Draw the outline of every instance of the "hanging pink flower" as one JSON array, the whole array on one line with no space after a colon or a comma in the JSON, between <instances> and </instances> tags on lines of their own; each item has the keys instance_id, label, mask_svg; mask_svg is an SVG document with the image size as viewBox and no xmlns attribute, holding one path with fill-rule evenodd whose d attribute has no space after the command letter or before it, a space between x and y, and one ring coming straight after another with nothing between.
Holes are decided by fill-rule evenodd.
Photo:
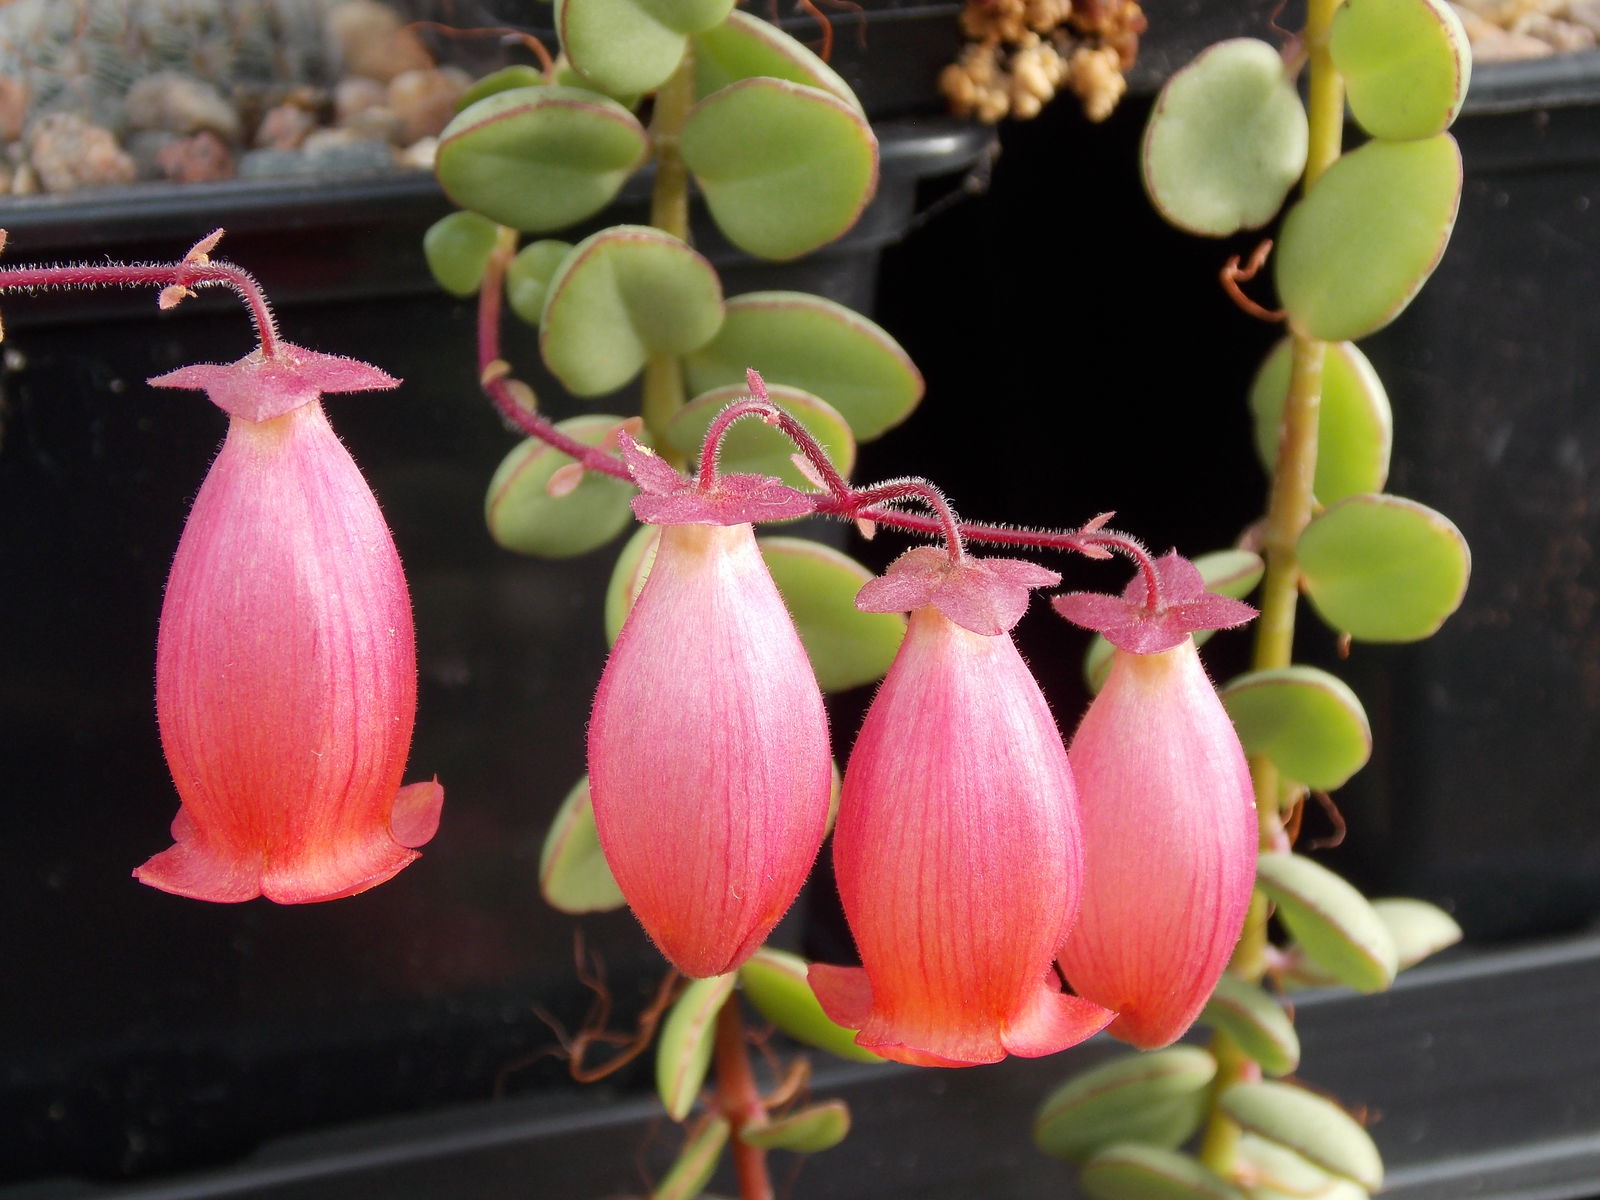
<instances>
[{"instance_id":1,"label":"hanging pink flower","mask_svg":"<svg viewBox=\"0 0 1600 1200\"><path fill-rule=\"evenodd\" d=\"M1078 922L1060 955L1061 966L1076 992L1119 1013L1108 1032L1145 1050L1167 1045L1183 1034L1203 1009L1239 938L1254 880L1258 836L1251 778L1237 735L1201 663L1191 630L1237 624L1254 614L1248 605L1206 593L1196 568L1174 554L1157 561L1160 601L1152 608L1146 580L1136 579L1121 598L1077 594L1055 598L1054 606L1070 620L1103 631L1116 647L1110 675L1071 739L1069 755L1079 787L1085 846L1084 892Z\"/></svg>"},{"instance_id":2,"label":"hanging pink flower","mask_svg":"<svg viewBox=\"0 0 1600 1200\"><path fill-rule=\"evenodd\" d=\"M693 484L623 435L624 456L643 492L634 502L639 518L663 523L658 547L648 578L622 628L599 683L588 735L590 789L601 846L623 896L665 957L687 976L704 977L731 972L755 951L794 900L815 858L825 831L833 773L822 697L796 628L762 558L749 520L808 512L812 502L780 484L746 476L725 476L708 489Z\"/></svg>"},{"instance_id":3,"label":"hanging pink flower","mask_svg":"<svg viewBox=\"0 0 1600 1200\"><path fill-rule=\"evenodd\" d=\"M368 365L279 343L270 357L258 351L232 364L187 366L149 381L154 385L202 389L231 417L227 437L191 509L169 578L160 621L157 660L157 714L166 756L182 803L171 830L176 843L133 872L142 882L176 894L226 903L263 896L283 904L350 896L383 882L410 863L436 830L444 792L436 781L400 786L416 708L416 668L410 603L398 555L371 490L326 420L319 394L391 387L398 381Z\"/></svg>"},{"instance_id":4,"label":"hanging pink flower","mask_svg":"<svg viewBox=\"0 0 1600 1200\"><path fill-rule=\"evenodd\" d=\"M1007 633L1026 607L1028 588L1058 581L1054 573L1018 560L951 558L944 550L922 546L903 555L884 576L863 588L856 604L865 611L912 611L907 636L863 723L846 771L834 849L839 891L864 967L812 966L809 981L831 1019L858 1032L857 1043L889 1058L918 1065L958 1066L1049 1054L1081 1041L1105 1026L1114 1014L1061 990L1052 965L1077 909L1082 860L1074 782L1059 732L1042 694Z\"/></svg>"}]
</instances>

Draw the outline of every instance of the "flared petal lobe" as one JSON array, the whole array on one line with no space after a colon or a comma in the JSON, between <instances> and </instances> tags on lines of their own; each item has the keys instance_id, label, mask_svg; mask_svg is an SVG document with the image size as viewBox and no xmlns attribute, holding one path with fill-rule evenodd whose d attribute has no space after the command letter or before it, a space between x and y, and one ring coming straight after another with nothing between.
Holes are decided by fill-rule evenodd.
<instances>
[{"instance_id":1,"label":"flared petal lobe","mask_svg":"<svg viewBox=\"0 0 1600 1200\"><path fill-rule=\"evenodd\" d=\"M436 829L443 793L436 781L400 787L416 709L416 668L410 601L396 548L368 485L314 400L262 423L236 417L190 512L171 572L162 610L157 657L157 710L164 749L182 804L172 829L176 844L134 871L139 880L163 890L211 901L243 901L259 895L283 903L329 900L380 884L411 862Z\"/></svg>"},{"instance_id":2,"label":"flared petal lobe","mask_svg":"<svg viewBox=\"0 0 1600 1200\"><path fill-rule=\"evenodd\" d=\"M1192 637L1173 648L1149 655L1117 650L1109 679L1084 716L1068 750L1079 788L1085 840L1085 885L1078 923L1058 960L1075 991L1121 1014L1108 1032L1145 1050L1166 1045L1180 1036L1198 1016L1238 941L1253 884L1257 835L1252 783L1238 737L1201 663Z\"/></svg>"},{"instance_id":3,"label":"flared petal lobe","mask_svg":"<svg viewBox=\"0 0 1600 1200\"><path fill-rule=\"evenodd\" d=\"M1064 746L1046 702L1008 635L985 636L963 629L930 605L913 611L905 640L863 723L845 775L834 849L838 887L864 968L812 967L811 985L832 1019L859 1032L857 1042L887 1057L919 1065L955 1066L998 1061L1009 1053L1035 1057L1062 1049L1102 1029L1113 1014L1059 991L1051 962L1072 924L1077 906L1082 857L1074 784Z\"/></svg>"},{"instance_id":4,"label":"flared petal lobe","mask_svg":"<svg viewBox=\"0 0 1600 1200\"><path fill-rule=\"evenodd\" d=\"M751 525L663 525L656 559L607 662L597 692L588 737L591 794L602 848L624 897L665 957L687 976L703 977L730 972L756 950L799 892L824 837L833 774L821 692L789 614L760 555Z\"/></svg>"}]
</instances>

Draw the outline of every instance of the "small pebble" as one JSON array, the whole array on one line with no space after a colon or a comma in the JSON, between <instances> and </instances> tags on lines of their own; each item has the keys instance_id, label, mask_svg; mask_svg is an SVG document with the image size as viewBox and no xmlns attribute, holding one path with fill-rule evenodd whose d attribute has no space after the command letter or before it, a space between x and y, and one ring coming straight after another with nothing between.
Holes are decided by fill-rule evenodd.
<instances>
[{"instance_id":1,"label":"small pebble","mask_svg":"<svg viewBox=\"0 0 1600 1200\"><path fill-rule=\"evenodd\" d=\"M207 182L232 178L235 174L235 163L227 145L214 133L206 129L189 137L179 139L158 152L157 161L168 179L182 183Z\"/></svg>"},{"instance_id":2,"label":"small pebble","mask_svg":"<svg viewBox=\"0 0 1600 1200\"><path fill-rule=\"evenodd\" d=\"M50 192L66 192L78 188L130 183L136 178L137 170L133 159L119 147L111 131L72 113L59 112L46 115L35 122L28 138L29 159L43 189Z\"/></svg>"},{"instance_id":3,"label":"small pebble","mask_svg":"<svg viewBox=\"0 0 1600 1200\"><path fill-rule=\"evenodd\" d=\"M400 143L409 145L424 137L438 134L454 115L457 103L471 84L471 78L459 68L446 67L407 71L391 80L388 87L388 107L400 120Z\"/></svg>"},{"instance_id":4,"label":"small pebble","mask_svg":"<svg viewBox=\"0 0 1600 1200\"><path fill-rule=\"evenodd\" d=\"M326 24L332 45L347 73L364 76L386 83L406 71L431 67L434 61L416 33L406 28L399 12L378 0L344 0L329 12Z\"/></svg>"},{"instance_id":5,"label":"small pebble","mask_svg":"<svg viewBox=\"0 0 1600 1200\"><path fill-rule=\"evenodd\" d=\"M306 108L294 103L284 103L275 106L266 112L257 128L253 144L258 147L285 150L297 148L317 126L316 116Z\"/></svg>"},{"instance_id":6,"label":"small pebble","mask_svg":"<svg viewBox=\"0 0 1600 1200\"><path fill-rule=\"evenodd\" d=\"M396 164L400 166L430 170L434 168L438 147L438 137L429 136L422 138L399 152L395 158Z\"/></svg>"},{"instance_id":7,"label":"small pebble","mask_svg":"<svg viewBox=\"0 0 1600 1200\"><path fill-rule=\"evenodd\" d=\"M9 76L0 77L0 142L13 142L21 137L27 113L29 98L27 85L19 79Z\"/></svg>"},{"instance_id":8,"label":"small pebble","mask_svg":"<svg viewBox=\"0 0 1600 1200\"><path fill-rule=\"evenodd\" d=\"M386 86L376 80L360 76L346 76L335 85L333 96L334 119L336 124L343 125L350 123L351 119L369 108L386 106L388 94Z\"/></svg>"},{"instance_id":9,"label":"small pebble","mask_svg":"<svg viewBox=\"0 0 1600 1200\"><path fill-rule=\"evenodd\" d=\"M1596 45L1596 32L1586 26L1543 14L1537 14L1522 23L1516 32L1533 37L1549 45L1558 53L1577 53L1594 49Z\"/></svg>"},{"instance_id":10,"label":"small pebble","mask_svg":"<svg viewBox=\"0 0 1600 1200\"><path fill-rule=\"evenodd\" d=\"M135 129L156 129L186 135L208 130L228 142L238 142L241 133L239 116L233 104L212 84L174 71L160 71L139 80L129 89L126 99L126 114L129 125Z\"/></svg>"},{"instance_id":11,"label":"small pebble","mask_svg":"<svg viewBox=\"0 0 1600 1200\"><path fill-rule=\"evenodd\" d=\"M172 145L181 140L179 135L164 130L140 130L129 134L124 140L124 148L135 162L138 178L142 180L163 180L168 177L160 162L162 152Z\"/></svg>"}]
</instances>

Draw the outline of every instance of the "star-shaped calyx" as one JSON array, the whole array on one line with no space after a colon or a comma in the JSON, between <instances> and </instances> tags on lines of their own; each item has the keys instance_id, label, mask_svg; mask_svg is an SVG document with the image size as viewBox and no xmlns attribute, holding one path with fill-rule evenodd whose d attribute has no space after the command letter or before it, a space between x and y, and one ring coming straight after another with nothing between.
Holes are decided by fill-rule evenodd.
<instances>
[{"instance_id":1,"label":"star-shaped calyx","mask_svg":"<svg viewBox=\"0 0 1600 1200\"><path fill-rule=\"evenodd\" d=\"M623 462L641 493L632 500L633 513L641 522L666 525L685 524L731 525L785 519L806 515L815 510L816 499L789 487L774 478L749 474L719 475L707 485L683 475L624 431L616 435Z\"/></svg>"},{"instance_id":2,"label":"star-shaped calyx","mask_svg":"<svg viewBox=\"0 0 1600 1200\"><path fill-rule=\"evenodd\" d=\"M211 400L231 416L258 423L278 417L317 400L322 394L396 388L400 381L380 369L354 359L311 351L279 340L271 356L259 349L229 364L198 364L182 367L147 380L151 386L190 388L205 391Z\"/></svg>"},{"instance_id":3,"label":"star-shaped calyx","mask_svg":"<svg viewBox=\"0 0 1600 1200\"><path fill-rule=\"evenodd\" d=\"M1206 591L1202 574L1191 562L1173 551L1155 560L1153 565L1159 588L1154 604L1148 579L1142 573L1129 582L1120 597L1099 593L1079 592L1053 597L1051 603L1056 612L1072 623L1102 634L1114 647L1137 654L1152 654L1174 648L1195 631L1235 627L1249 621L1258 611L1244 602Z\"/></svg>"},{"instance_id":4,"label":"star-shaped calyx","mask_svg":"<svg viewBox=\"0 0 1600 1200\"><path fill-rule=\"evenodd\" d=\"M977 634L993 636L1008 632L1024 614L1032 588L1053 586L1061 581L1058 573L1024 560L997 558L974 558L964 554L954 558L942 547L920 546L903 553L882 575L863 586L856 597L856 607L865 612L906 612L931 604L955 623Z\"/></svg>"}]
</instances>

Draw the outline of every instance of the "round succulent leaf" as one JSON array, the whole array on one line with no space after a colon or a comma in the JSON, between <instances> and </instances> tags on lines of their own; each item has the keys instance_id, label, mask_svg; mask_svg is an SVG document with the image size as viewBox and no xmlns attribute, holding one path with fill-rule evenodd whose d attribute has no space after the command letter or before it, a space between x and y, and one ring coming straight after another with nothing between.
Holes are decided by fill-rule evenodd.
<instances>
[{"instance_id":1,"label":"round succulent leaf","mask_svg":"<svg viewBox=\"0 0 1600 1200\"><path fill-rule=\"evenodd\" d=\"M1287 778L1322 792L1338 789L1369 760L1372 744L1370 724L1359 699L1343 681L1325 671L1311 666L1294 666L1247 673L1227 683L1219 693L1247 753L1263 755L1271 760Z\"/></svg>"},{"instance_id":2,"label":"round succulent leaf","mask_svg":"<svg viewBox=\"0 0 1600 1200\"><path fill-rule=\"evenodd\" d=\"M1206 591L1241 600L1255 590L1265 572L1264 560L1255 552L1239 549L1228 549L1200 555L1191 561L1201 573ZM1086 653L1083 670L1085 680L1091 692L1097 694L1109 676L1113 659L1113 648L1103 635L1095 634ZM1198 647L1204 645L1217 630L1199 630L1192 635Z\"/></svg>"},{"instance_id":3,"label":"round succulent leaf","mask_svg":"<svg viewBox=\"0 0 1600 1200\"><path fill-rule=\"evenodd\" d=\"M776 477L792 487L810 491L813 486L792 461L796 447L782 431L752 416L734 423L722 441L718 467L725 473L750 473ZM826 401L804 390L780 384L768 384L768 397L777 407L796 419L819 442L841 475L848 477L855 463L855 438L847 421ZM673 416L662 433L667 444L691 460L697 459L712 420L727 405L750 395L746 386L728 385L698 395Z\"/></svg>"},{"instance_id":4,"label":"round succulent leaf","mask_svg":"<svg viewBox=\"0 0 1600 1200\"><path fill-rule=\"evenodd\" d=\"M629 382L642 368L652 353L679 355L705 345L717 332L724 318L721 282L710 262L680 240L650 226L614 226L584 239L565 257L550 282L540 325L540 352L551 373L574 395L592 396L614 391Z\"/></svg>"},{"instance_id":5,"label":"round succulent leaf","mask_svg":"<svg viewBox=\"0 0 1600 1200\"><path fill-rule=\"evenodd\" d=\"M1247 1131L1297 1153L1313 1165L1333 1175L1352 1181L1370 1191L1380 1188L1384 1176L1381 1156L1365 1129L1339 1105L1302 1088L1275 1080L1238 1084L1223 1091L1218 1100L1218 1108Z\"/></svg>"},{"instance_id":6,"label":"round succulent leaf","mask_svg":"<svg viewBox=\"0 0 1600 1200\"><path fill-rule=\"evenodd\" d=\"M1366 356L1349 341L1327 344L1319 409L1314 493L1326 505L1355 494L1379 491L1387 480L1392 446L1392 410L1384 386ZM1283 410L1289 389L1292 360L1292 339L1284 339L1269 353L1252 382L1248 400L1254 420L1255 446L1269 474L1275 469Z\"/></svg>"},{"instance_id":7,"label":"round succulent leaf","mask_svg":"<svg viewBox=\"0 0 1600 1200\"><path fill-rule=\"evenodd\" d=\"M1248 1193L1250 1200L1365 1200L1366 1192L1353 1182L1335 1177L1315 1166L1294 1151L1252 1133L1240 1133L1237 1145L1237 1153L1241 1176L1249 1180Z\"/></svg>"},{"instance_id":8,"label":"round succulent leaf","mask_svg":"<svg viewBox=\"0 0 1600 1200\"><path fill-rule=\"evenodd\" d=\"M729 974L692 980L673 1004L661 1028L656 1051L656 1080L658 1095L666 1111L674 1120L681 1121L688 1115L700 1093L709 1066L714 1045L717 1014L732 993L736 976Z\"/></svg>"},{"instance_id":9,"label":"round succulent leaf","mask_svg":"<svg viewBox=\"0 0 1600 1200\"><path fill-rule=\"evenodd\" d=\"M614 645L624 622L647 577L658 546L661 526L653 524L643 524L630 537L619 554L608 583L604 604L604 623L608 645Z\"/></svg>"},{"instance_id":10,"label":"round succulent leaf","mask_svg":"<svg viewBox=\"0 0 1600 1200\"><path fill-rule=\"evenodd\" d=\"M1101 1151L1085 1163L1080 1174L1080 1184L1085 1194L1093 1200L1246 1200L1245 1193L1213 1173L1193 1157L1168 1149L1130 1142L1111 1146Z\"/></svg>"},{"instance_id":11,"label":"round succulent leaf","mask_svg":"<svg viewBox=\"0 0 1600 1200\"><path fill-rule=\"evenodd\" d=\"M763 77L740 80L713 93L692 107L681 134L680 155L702 191L708 209L722 233L739 248L762 259L787 260L806 254L837 238L853 225L877 187L878 143L861 112L828 91L784 80Z\"/></svg>"},{"instance_id":12,"label":"round succulent leaf","mask_svg":"<svg viewBox=\"0 0 1600 1200\"><path fill-rule=\"evenodd\" d=\"M859 112L863 110L858 98L845 80L801 42L768 22L735 8L721 24L695 35L692 39L696 99L701 99L739 80L758 77L776 78L810 86L833 94Z\"/></svg>"},{"instance_id":13,"label":"round succulent leaf","mask_svg":"<svg viewBox=\"0 0 1600 1200\"><path fill-rule=\"evenodd\" d=\"M1451 5L1440 0L1345 0L1333 15L1329 49L1335 67L1344 80L1346 96L1355 119L1372 136L1395 140L1422 139L1441 133L1454 122L1468 89L1472 55L1467 33Z\"/></svg>"},{"instance_id":14,"label":"round succulent leaf","mask_svg":"<svg viewBox=\"0 0 1600 1200\"><path fill-rule=\"evenodd\" d=\"M688 34L710 28L721 22L732 8L732 0L557 0L555 12L558 35L566 58L575 70L608 94L627 95L652 91L664 84L681 62L688 43Z\"/></svg>"},{"instance_id":15,"label":"round succulent leaf","mask_svg":"<svg viewBox=\"0 0 1600 1200\"><path fill-rule=\"evenodd\" d=\"M714 340L685 358L685 372L691 393L699 394L724 386L744 387L748 367L760 371L768 386L785 385L811 393L835 408L849 423L858 441L872 440L904 420L920 401L925 387L922 376L900 345L880 326L840 304L815 295L784 291L745 293L727 300L725 321Z\"/></svg>"},{"instance_id":16,"label":"round succulent leaf","mask_svg":"<svg viewBox=\"0 0 1600 1200\"><path fill-rule=\"evenodd\" d=\"M522 247L507 266L505 286L508 305L520 319L534 328L539 326L550 283L563 261L573 248L570 243L553 239L540 239Z\"/></svg>"},{"instance_id":17,"label":"round succulent leaf","mask_svg":"<svg viewBox=\"0 0 1600 1200\"><path fill-rule=\"evenodd\" d=\"M1204 1118L1207 1090L1216 1073L1216 1061L1200 1047L1176 1046L1149 1053L1122 1055L1072 1077L1045 1097L1034 1119L1033 1138L1037 1147L1048 1155L1080 1163L1110 1145L1133 1141L1166 1148L1177 1148L1195 1132Z\"/></svg>"},{"instance_id":18,"label":"round succulent leaf","mask_svg":"<svg viewBox=\"0 0 1600 1200\"><path fill-rule=\"evenodd\" d=\"M901 613L867 613L856 609L854 600L861 587L874 577L869 569L841 551L808 539L764 536L757 540L767 566L795 622L796 627L823 691L837 691L873 682L885 675L898 651L906 629L906 619Z\"/></svg>"},{"instance_id":19,"label":"round succulent leaf","mask_svg":"<svg viewBox=\"0 0 1600 1200\"><path fill-rule=\"evenodd\" d=\"M541 895L552 907L570 914L612 911L624 906L625 900L605 860L600 847L586 776L568 792L551 824L541 851L539 877Z\"/></svg>"},{"instance_id":20,"label":"round succulent leaf","mask_svg":"<svg viewBox=\"0 0 1600 1200\"><path fill-rule=\"evenodd\" d=\"M625 481L594 471L586 471L575 489L563 495L551 496L547 486L557 470L575 461L538 438L529 438L520 443L504 458L491 479L485 500L485 514L489 530L496 543L517 553L559 559L585 554L610 541L632 521L631 502L636 490ZM558 422L555 428L585 445L601 447L612 435L623 418L595 413Z\"/></svg>"},{"instance_id":21,"label":"round succulent leaf","mask_svg":"<svg viewBox=\"0 0 1600 1200\"><path fill-rule=\"evenodd\" d=\"M1263 41L1239 37L1212 45L1169 79L1158 96L1144 135L1141 163L1146 190L1158 211L1172 224L1195 234L1222 236L1267 224L1276 214L1305 169L1308 142L1307 115L1280 53Z\"/></svg>"},{"instance_id":22,"label":"round succulent leaf","mask_svg":"<svg viewBox=\"0 0 1600 1200\"><path fill-rule=\"evenodd\" d=\"M1357 495L1330 506L1309 523L1296 544L1302 584L1319 616L1331 627L1366 642L1408 642L1430 637L1460 605L1470 574L1470 552L1463 535L1447 517L1417 502L1390 495Z\"/></svg>"},{"instance_id":23,"label":"round succulent leaf","mask_svg":"<svg viewBox=\"0 0 1600 1200\"><path fill-rule=\"evenodd\" d=\"M541 86L509 89L491 94L458 113L441 133L434 167L441 185L454 204L527 233L555 230L592 216L613 199L626 179L645 160L648 142L644 129L625 107L595 93L567 87Z\"/></svg>"},{"instance_id":24,"label":"round succulent leaf","mask_svg":"<svg viewBox=\"0 0 1600 1200\"><path fill-rule=\"evenodd\" d=\"M882 1062L881 1057L855 1043L856 1031L839 1026L826 1016L807 981L808 962L797 955L763 946L738 969L739 984L749 1002L763 1018L796 1041L848 1060L864 1062Z\"/></svg>"},{"instance_id":25,"label":"round succulent leaf","mask_svg":"<svg viewBox=\"0 0 1600 1200\"><path fill-rule=\"evenodd\" d=\"M1414 898L1393 897L1372 900L1372 906L1391 934L1396 946L1399 968L1405 969L1460 941L1463 935L1461 928L1450 915L1431 903Z\"/></svg>"},{"instance_id":26,"label":"round succulent leaf","mask_svg":"<svg viewBox=\"0 0 1600 1200\"><path fill-rule=\"evenodd\" d=\"M498 239L499 225L476 213L458 210L447 215L430 226L423 235L424 256L436 282L447 292L458 297L470 296L478 291L489 258Z\"/></svg>"},{"instance_id":27,"label":"round succulent leaf","mask_svg":"<svg viewBox=\"0 0 1600 1200\"><path fill-rule=\"evenodd\" d=\"M1392 983L1398 968L1397 948L1391 933L1369 901L1347 881L1309 858L1288 851L1262 852L1257 861L1257 886L1276 906L1278 918L1308 956L1338 981L1360 992L1369 993L1385 990Z\"/></svg>"},{"instance_id":28,"label":"round succulent leaf","mask_svg":"<svg viewBox=\"0 0 1600 1200\"><path fill-rule=\"evenodd\" d=\"M829 1100L771 1119L760 1125L747 1125L740 1132L740 1140L749 1145L765 1149L780 1149L802 1154L814 1153L831 1148L844 1140L850 1129L850 1111L843 1100Z\"/></svg>"},{"instance_id":29,"label":"round succulent leaf","mask_svg":"<svg viewBox=\"0 0 1600 1200\"><path fill-rule=\"evenodd\" d=\"M534 66L523 64L513 64L492 72L479 78L471 84L456 103L455 111L459 113L478 101L496 93L517 88L544 86L547 82L542 71Z\"/></svg>"},{"instance_id":30,"label":"round succulent leaf","mask_svg":"<svg viewBox=\"0 0 1600 1200\"><path fill-rule=\"evenodd\" d=\"M1405 308L1438 264L1454 225L1462 184L1461 154L1449 134L1413 141L1373 140L1337 160L1286 215L1273 257L1277 292L1293 326L1309 336L1332 342L1358 339L1386 325Z\"/></svg>"},{"instance_id":31,"label":"round succulent leaf","mask_svg":"<svg viewBox=\"0 0 1600 1200\"><path fill-rule=\"evenodd\" d=\"M1291 1073L1298 1067L1301 1047L1293 1023L1280 1002L1261 987L1225 972L1219 979L1214 992L1198 1020L1226 1034L1269 1076L1279 1076Z\"/></svg>"},{"instance_id":32,"label":"round succulent leaf","mask_svg":"<svg viewBox=\"0 0 1600 1200\"><path fill-rule=\"evenodd\" d=\"M703 1189L710 1183L731 1136L731 1124L722 1114L707 1114L692 1131L675 1161L651 1192L651 1200L711 1200Z\"/></svg>"}]
</instances>

